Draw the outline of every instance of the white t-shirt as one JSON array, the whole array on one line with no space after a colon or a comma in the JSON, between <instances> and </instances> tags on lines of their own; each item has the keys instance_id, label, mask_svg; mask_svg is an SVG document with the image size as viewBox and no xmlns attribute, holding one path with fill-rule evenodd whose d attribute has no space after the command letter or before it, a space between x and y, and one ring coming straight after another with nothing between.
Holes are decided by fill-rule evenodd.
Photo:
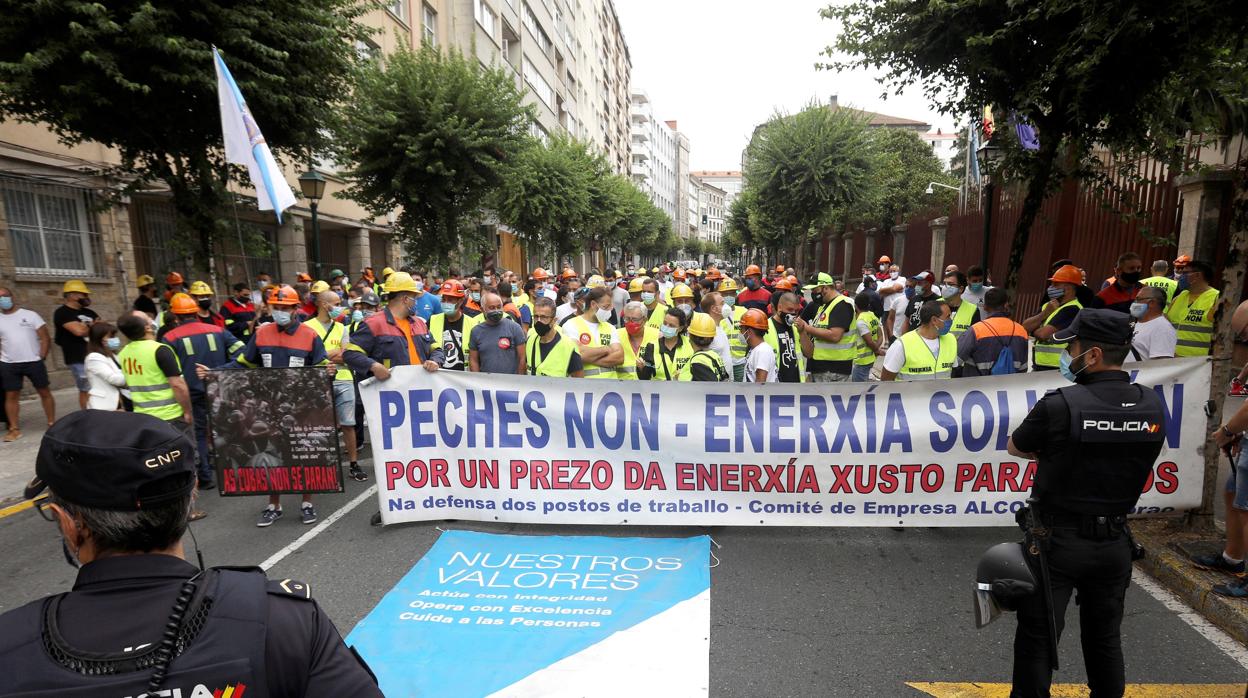
<instances>
[{"instance_id":1,"label":"white t-shirt","mask_svg":"<svg viewBox=\"0 0 1248 698\"><path fill-rule=\"evenodd\" d=\"M569 303L565 303L556 307L556 324L561 324L564 319L576 313L576 309L575 306Z\"/></svg>"},{"instance_id":2,"label":"white t-shirt","mask_svg":"<svg viewBox=\"0 0 1248 698\"><path fill-rule=\"evenodd\" d=\"M966 289L962 292L961 296L963 300L977 306L981 306L984 295L994 287L985 284L979 292L973 291L968 284Z\"/></svg>"},{"instance_id":3,"label":"white t-shirt","mask_svg":"<svg viewBox=\"0 0 1248 698\"><path fill-rule=\"evenodd\" d=\"M900 373L901 368L905 363L905 353L904 346L899 337L888 349L883 361L882 368L893 373ZM931 339L922 338L934 357L939 356L940 344L940 338Z\"/></svg>"},{"instance_id":4,"label":"white t-shirt","mask_svg":"<svg viewBox=\"0 0 1248 698\"><path fill-rule=\"evenodd\" d=\"M888 297L885 311L891 310L895 311L893 333L894 337L899 337L909 330L908 319L906 312L910 299L906 297L904 290Z\"/></svg>"},{"instance_id":5,"label":"white t-shirt","mask_svg":"<svg viewBox=\"0 0 1248 698\"><path fill-rule=\"evenodd\" d=\"M760 342L757 346L750 350L745 361L745 371L742 379L743 383L755 383L756 370L765 370L767 374L766 383L774 383L778 381L778 373L775 352L767 342Z\"/></svg>"},{"instance_id":6,"label":"white t-shirt","mask_svg":"<svg viewBox=\"0 0 1248 698\"><path fill-rule=\"evenodd\" d=\"M22 363L40 361L40 346L37 329L45 326L45 322L36 312L23 308L19 308L8 313L0 312L0 363Z\"/></svg>"},{"instance_id":7,"label":"white t-shirt","mask_svg":"<svg viewBox=\"0 0 1248 698\"><path fill-rule=\"evenodd\" d=\"M1140 360L1145 360L1159 358L1172 358L1175 354L1177 338L1175 327L1169 322L1165 316L1159 316L1147 322L1136 322L1132 346L1140 356ZM1129 353L1125 362L1132 362L1137 360L1133 354Z\"/></svg>"},{"instance_id":8,"label":"white t-shirt","mask_svg":"<svg viewBox=\"0 0 1248 698\"><path fill-rule=\"evenodd\" d=\"M607 323L587 322L590 339L589 343L582 343L581 336L580 323L575 320L571 320L562 326L563 335L578 346L601 346L597 339L598 334L605 334L609 331L612 337L611 344L617 344L621 342L617 328Z\"/></svg>"},{"instance_id":9,"label":"white t-shirt","mask_svg":"<svg viewBox=\"0 0 1248 698\"><path fill-rule=\"evenodd\" d=\"M717 326L716 335L709 346L708 349L719 354L726 370L731 372L733 364L729 341L727 335L721 325Z\"/></svg>"}]
</instances>

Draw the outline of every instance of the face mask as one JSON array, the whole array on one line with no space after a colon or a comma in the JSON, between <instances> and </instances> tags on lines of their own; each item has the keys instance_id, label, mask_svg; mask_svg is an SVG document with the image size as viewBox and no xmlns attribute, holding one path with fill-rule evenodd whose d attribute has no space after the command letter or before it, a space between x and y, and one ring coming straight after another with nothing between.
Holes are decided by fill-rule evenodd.
<instances>
[{"instance_id":1,"label":"face mask","mask_svg":"<svg viewBox=\"0 0 1248 698\"><path fill-rule=\"evenodd\" d=\"M483 276L482 280L485 285L490 285L493 278L487 275Z\"/></svg>"},{"instance_id":2,"label":"face mask","mask_svg":"<svg viewBox=\"0 0 1248 698\"><path fill-rule=\"evenodd\" d=\"M492 325L497 324L502 320L504 312L500 310L495 310L493 311L489 311L485 313L486 322Z\"/></svg>"},{"instance_id":3,"label":"face mask","mask_svg":"<svg viewBox=\"0 0 1248 698\"><path fill-rule=\"evenodd\" d=\"M1177 285L1177 292L1181 292L1190 289L1190 281L1186 273L1181 273L1176 277Z\"/></svg>"},{"instance_id":4,"label":"face mask","mask_svg":"<svg viewBox=\"0 0 1248 698\"><path fill-rule=\"evenodd\" d=\"M365 316L361 310L353 310L351 318L353 322L359 322L363 320Z\"/></svg>"},{"instance_id":5,"label":"face mask","mask_svg":"<svg viewBox=\"0 0 1248 698\"><path fill-rule=\"evenodd\" d=\"M1078 374L1082 372L1086 366L1081 367L1078 371L1072 371L1074 358L1082 357L1086 351L1076 357L1072 357L1064 348L1059 358L1059 371L1064 378L1071 382L1077 382Z\"/></svg>"},{"instance_id":6,"label":"face mask","mask_svg":"<svg viewBox=\"0 0 1248 698\"><path fill-rule=\"evenodd\" d=\"M14 306L14 302L12 297L8 296L3 296L5 297L0 297L0 310L6 311L11 310Z\"/></svg>"},{"instance_id":7,"label":"face mask","mask_svg":"<svg viewBox=\"0 0 1248 698\"><path fill-rule=\"evenodd\" d=\"M736 299L735 296L724 296L723 301L724 305L731 309L731 308L735 307L735 303Z\"/></svg>"},{"instance_id":8,"label":"face mask","mask_svg":"<svg viewBox=\"0 0 1248 698\"><path fill-rule=\"evenodd\" d=\"M793 326L796 317L792 314L784 314L783 317L784 323L788 326Z\"/></svg>"},{"instance_id":9,"label":"face mask","mask_svg":"<svg viewBox=\"0 0 1248 698\"><path fill-rule=\"evenodd\" d=\"M537 335L540 337L547 335L552 328L553 324L539 321L535 321L533 324L533 328Z\"/></svg>"},{"instance_id":10,"label":"face mask","mask_svg":"<svg viewBox=\"0 0 1248 698\"><path fill-rule=\"evenodd\" d=\"M1139 302L1135 303L1132 303L1129 310L1131 317L1138 319L1142 318L1147 313L1148 307L1148 303L1144 302Z\"/></svg>"},{"instance_id":11,"label":"face mask","mask_svg":"<svg viewBox=\"0 0 1248 698\"><path fill-rule=\"evenodd\" d=\"M1142 276L1142 272L1126 272L1119 275L1119 279L1125 284L1132 285L1139 282Z\"/></svg>"},{"instance_id":12,"label":"face mask","mask_svg":"<svg viewBox=\"0 0 1248 698\"><path fill-rule=\"evenodd\" d=\"M273 322L279 326L286 326L291 322L292 316L291 312L287 310L280 310L274 309L272 313Z\"/></svg>"},{"instance_id":13,"label":"face mask","mask_svg":"<svg viewBox=\"0 0 1248 698\"><path fill-rule=\"evenodd\" d=\"M453 315L458 309L457 303L443 301L441 304L442 313L448 315Z\"/></svg>"},{"instance_id":14,"label":"face mask","mask_svg":"<svg viewBox=\"0 0 1248 698\"><path fill-rule=\"evenodd\" d=\"M599 322L606 322L610 320L611 314L611 310L609 309L597 308L595 312L596 317Z\"/></svg>"},{"instance_id":15,"label":"face mask","mask_svg":"<svg viewBox=\"0 0 1248 698\"><path fill-rule=\"evenodd\" d=\"M1064 296L1064 290L1059 287L1049 287L1046 291L1046 295L1051 299L1059 299Z\"/></svg>"},{"instance_id":16,"label":"face mask","mask_svg":"<svg viewBox=\"0 0 1248 698\"><path fill-rule=\"evenodd\" d=\"M751 290L756 290L758 287L758 280L751 278L747 278L745 282L746 287Z\"/></svg>"},{"instance_id":17,"label":"face mask","mask_svg":"<svg viewBox=\"0 0 1248 698\"><path fill-rule=\"evenodd\" d=\"M628 334L632 335L636 335L642 332L643 326L643 322L633 321L625 321L625 328Z\"/></svg>"},{"instance_id":18,"label":"face mask","mask_svg":"<svg viewBox=\"0 0 1248 698\"><path fill-rule=\"evenodd\" d=\"M235 299L238 304L242 305L250 302L251 298L249 295L240 295Z\"/></svg>"},{"instance_id":19,"label":"face mask","mask_svg":"<svg viewBox=\"0 0 1248 698\"><path fill-rule=\"evenodd\" d=\"M893 271L889 272L889 278L893 280L898 279L899 277L899 272L897 271Z\"/></svg>"},{"instance_id":20,"label":"face mask","mask_svg":"<svg viewBox=\"0 0 1248 698\"><path fill-rule=\"evenodd\" d=\"M199 299L197 302L199 308L207 310L211 307L212 301L213 300L205 298L206 299Z\"/></svg>"},{"instance_id":21,"label":"face mask","mask_svg":"<svg viewBox=\"0 0 1248 698\"><path fill-rule=\"evenodd\" d=\"M362 313L364 318L367 318L372 316L378 311L372 310L363 310Z\"/></svg>"},{"instance_id":22,"label":"face mask","mask_svg":"<svg viewBox=\"0 0 1248 698\"><path fill-rule=\"evenodd\" d=\"M257 279L257 283L256 285L258 290L261 290L266 287L270 284L270 279Z\"/></svg>"},{"instance_id":23,"label":"face mask","mask_svg":"<svg viewBox=\"0 0 1248 698\"><path fill-rule=\"evenodd\" d=\"M978 293L982 291L985 285L981 282L977 283L978 282L972 282L968 285L973 292Z\"/></svg>"},{"instance_id":24,"label":"face mask","mask_svg":"<svg viewBox=\"0 0 1248 698\"><path fill-rule=\"evenodd\" d=\"M91 302L89 297L83 297L78 300L79 305L84 308L90 306Z\"/></svg>"},{"instance_id":25,"label":"face mask","mask_svg":"<svg viewBox=\"0 0 1248 698\"><path fill-rule=\"evenodd\" d=\"M654 303L655 297L655 293L651 292L642 292L640 295L642 303L646 305L650 305Z\"/></svg>"},{"instance_id":26,"label":"face mask","mask_svg":"<svg viewBox=\"0 0 1248 698\"><path fill-rule=\"evenodd\" d=\"M116 337L108 337L105 342L105 346L111 351L118 351L121 347L121 342L120 338Z\"/></svg>"},{"instance_id":27,"label":"face mask","mask_svg":"<svg viewBox=\"0 0 1248 698\"><path fill-rule=\"evenodd\" d=\"M878 268L881 272L882 272L887 270L887 266L883 264L880 264Z\"/></svg>"},{"instance_id":28,"label":"face mask","mask_svg":"<svg viewBox=\"0 0 1248 698\"><path fill-rule=\"evenodd\" d=\"M329 319L336 319L340 317L346 310L346 309L340 306L336 306L329 309L328 313Z\"/></svg>"},{"instance_id":29,"label":"face mask","mask_svg":"<svg viewBox=\"0 0 1248 698\"><path fill-rule=\"evenodd\" d=\"M481 292L474 291L469 294L472 301L479 303L481 299Z\"/></svg>"},{"instance_id":30,"label":"face mask","mask_svg":"<svg viewBox=\"0 0 1248 698\"><path fill-rule=\"evenodd\" d=\"M953 319L951 316L949 319L945 320L938 332L938 336L942 336L947 334L950 332L952 325Z\"/></svg>"},{"instance_id":31,"label":"face mask","mask_svg":"<svg viewBox=\"0 0 1248 698\"><path fill-rule=\"evenodd\" d=\"M748 344L749 335L742 333L739 335L739 339L742 344Z\"/></svg>"},{"instance_id":32,"label":"face mask","mask_svg":"<svg viewBox=\"0 0 1248 698\"><path fill-rule=\"evenodd\" d=\"M904 293L907 299L912 298L915 294L915 288L912 286L907 286Z\"/></svg>"},{"instance_id":33,"label":"face mask","mask_svg":"<svg viewBox=\"0 0 1248 698\"><path fill-rule=\"evenodd\" d=\"M947 286L942 287L942 291L941 294L944 299L949 299L959 295L960 291L959 287L953 286Z\"/></svg>"},{"instance_id":34,"label":"face mask","mask_svg":"<svg viewBox=\"0 0 1248 698\"><path fill-rule=\"evenodd\" d=\"M663 325L659 328L662 336L667 339L675 338L679 334L679 330L677 328L667 325Z\"/></svg>"},{"instance_id":35,"label":"face mask","mask_svg":"<svg viewBox=\"0 0 1248 698\"><path fill-rule=\"evenodd\" d=\"M423 281L415 281L414 284L417 291L419 292L424 290L425 286Z\"/></svg>"},{"instance_id":36,"label":"face mask","mask_svg":"<svg viewBox=\"0 0 1248 698\"><path fill-rule=\"evenodd\" d=\"M678 307L687 317L691 316L693 311L693 306L688 304L679 304Z\"/></svg>"},{"instance_id":37,"label":"face mask","mask_svg":"<svg viewBox=\"0 0 1248 698\"><path fill-rule=\"evenodd\" d=\"M71 552L66 541L62 537L62 547L65 560L71 567L78 569L82 566L75 554Z\"/></svg>"}]
</instances>

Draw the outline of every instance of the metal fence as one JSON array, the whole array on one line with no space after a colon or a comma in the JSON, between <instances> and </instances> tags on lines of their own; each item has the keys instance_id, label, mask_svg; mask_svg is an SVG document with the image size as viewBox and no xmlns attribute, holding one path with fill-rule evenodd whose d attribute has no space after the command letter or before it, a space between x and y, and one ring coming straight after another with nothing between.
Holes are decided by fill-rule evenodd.
<instances>
[{"instance_id":1,"label":"metal fence","mask_svg":"<svg viewBox=\"0 0 1248 698\"><path fill-rule=\"evenodd\" d=\"M30 177L0 174L0 222L7 231L16 275L96 279L108 277L103 242L97 223L99 199L91 189L65 185Z\"/></svg>"}]
</instances>

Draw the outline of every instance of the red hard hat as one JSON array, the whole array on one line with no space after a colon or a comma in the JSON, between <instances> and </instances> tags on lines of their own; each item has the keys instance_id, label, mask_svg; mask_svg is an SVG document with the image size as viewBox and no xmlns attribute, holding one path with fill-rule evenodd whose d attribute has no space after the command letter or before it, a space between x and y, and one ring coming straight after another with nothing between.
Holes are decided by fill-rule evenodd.
<instances>
[{"instance_id":1,"label":"red hard hat","mask_svg":"<svg viewBox=\"0 0 1248 698\"><path fill-rule=\"evenodd\" d=\"M173 285L180 284L184 283L184 279L179 273L175 271L176 272L170 272L166 277L165 281L167 285Z\"/></svg>"},{"instance_id":2,"label":"red hard hat","mask_svg":"<svg viewBox=\"0 0 1248 698\"><path fill-rule=\"evenodd\" d=\"M459 281L453 280L448 280L440 286L439 295L443 297L463 298L465 294L463 285Z\"/></svg>"}]
</instances>

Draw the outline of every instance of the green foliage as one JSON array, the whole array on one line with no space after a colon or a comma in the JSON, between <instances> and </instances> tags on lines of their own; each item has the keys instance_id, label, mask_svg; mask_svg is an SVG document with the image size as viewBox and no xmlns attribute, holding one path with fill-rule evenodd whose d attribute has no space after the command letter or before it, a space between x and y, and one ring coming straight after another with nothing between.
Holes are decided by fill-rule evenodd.
<instances>
[{"instance_id":1,"label":"green foliage","mask_svg":"<svg viewBox=\"0 0 1248 698\"><path fill-rule=\"evenodd\" d=\"M1188 132L1204 132L1226 122L1228 115L1242 114L1246 98L1244 26L1248 25L1248 4L1231 0L1180 0L1145 4L1124 0L1090 3L1079 0L1048 0L988 4L975 0L916 3L858 0L822 10L823 17L836 20L842 29L834 45L825 51L832 69L858 68L884 69L883 83L895 90L919 84L933 105L944 113L962 116L978 113L984 105L993 105L1002 118L1014 114L1038 127L1042 146L1038 152L1009 148L1003 171L1027 183L1027 191L1016 231L1006 286L1013 289L1030 228L1045 196L1066 176L1096 177L1092 148L1103 145L1118 153L1145 153L1169 161L1174 171L1182 165L1179 144Z\"/></svg>"},{"instance_id":2,"label":"green foliage","mask_svg":"<svg viewBox=\"0 0 1248 698\"><path fill-rule=\"evenodd\" d=\"M925 193L929 183L934 182L956 186L959 181L947 175L941 162L932 152L931 148L912 131L897 129L874 129L871 133L878 159L874 179L876 196L872 198L872 217L868 217L864 222L886 229L914 214L941 204L947 205L956 200L957 192L940 187L933 187L933 194Z\"/></svg>"},{"instance_id":3,"label":"green foliage","mask_svg":"<svg viewBox=\"0 0 1248 698\"><path fill-rule=\"evenodd\" d=\"M875 165L875 152L863 119L851 110L834 109L813 103L794 115L778 114L755 131L746 152L744 177L754 197L752 211L757 214L751 225L756 242L764 242L777 236L791 242L800 242L831 222L834 212L854 204L873 187L871 175Z\"/></svg>"},{"instance_id":4,"label":"green foliage","mask_svg":"<svg viewBox=\"0 0 1248 698\"><path fill-rule=\"evenodd\" d=\"M533 108L525 105L509 70L482 66L476 58L426 47L417 52L403 50L362 68L356 89L334 129L339 160L355 163L348 174L351 184L345 195L377 216L399 209L395 228L410 254L423 261L445 259L461 245L480 242L478 229L472 224L479 220L489 196L503 183L511 161L532 149L529 127L534 117Z\"/></svg>"},{"instance_id":5,"label":"green foliage","mask_svg":"<svg viewBox=\"0 0 1248 698\"><path fill-rule=\"evenodd\" d=\"M319 128L330 120L335 104L347 91L356 56L354 42L369 32L356 21L371 5L363 0L270 0L226 4L201 0L154 3L147 0L60 0L56 2L0 1L0 117L47 123L66 145L94 141L118 150L122 159L119 175L130 181L129 191L148 189L153 181L169 186L185 234L199 242L204 259L211 256L214 236L231 228L223 212L229 199L225 188L230 172L241 178L241 169L225 166L211 46L219 47L276 157L304 157L325 145Z\"/></svg>"},{"instance_id":6,"label":"green foliage","mask_svg":"<svg viewBox=\"0 0 1248 698\"><path fill-rule=\"evenodd\" d=\"M591 155L584 145L563 136L555 136L547 144L533 139L529 146L521 151L506 170L506 174L492 199L493 207L502 222L506 223L524 240L551 246L561 257L581 250L591 212L590 186L599 169L598 162L603 158Z\"/></svg>"}]
</instances>

